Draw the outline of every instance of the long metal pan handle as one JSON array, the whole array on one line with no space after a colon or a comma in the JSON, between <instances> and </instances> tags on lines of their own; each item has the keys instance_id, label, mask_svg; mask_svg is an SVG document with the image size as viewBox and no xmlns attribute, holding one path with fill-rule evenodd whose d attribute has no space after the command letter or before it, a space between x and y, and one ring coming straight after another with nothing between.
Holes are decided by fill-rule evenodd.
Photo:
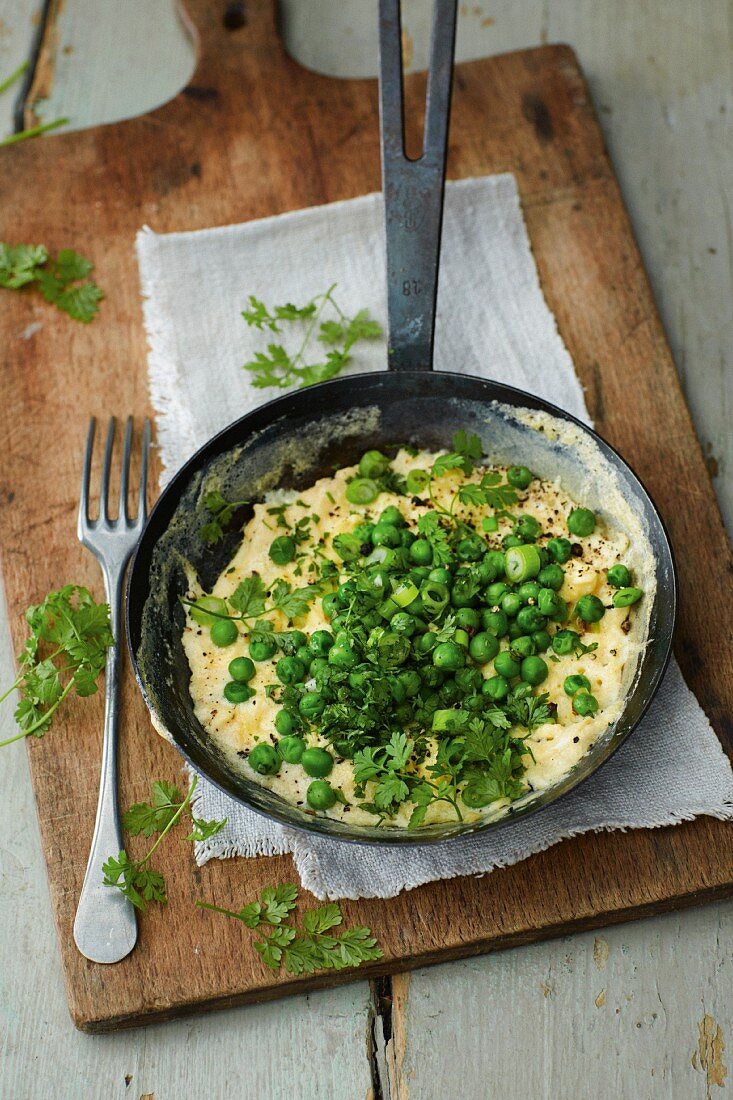
<instances>
[{"instance_id":1,"label":"long metal pan handle","mask_svg":"<svg viewBox=\"0 0 733 1100\"><path fill-rule=\"evenodd\" d=\"M379 16L381 149L386 239L388 320L388 367L392 370L431 370L432 364L447 145L452 80L457 0L434 0L423 151L419 159L408 160L404 148L403 82L400 0L380 0Z\"/></svg>"}]
</instances>

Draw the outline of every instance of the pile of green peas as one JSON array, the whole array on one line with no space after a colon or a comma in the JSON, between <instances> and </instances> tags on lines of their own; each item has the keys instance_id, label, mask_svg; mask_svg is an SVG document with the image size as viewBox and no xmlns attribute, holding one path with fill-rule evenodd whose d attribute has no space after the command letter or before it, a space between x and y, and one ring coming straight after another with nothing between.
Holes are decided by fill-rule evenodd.
<instances>
[{"instance_id":1,"label":"pile of green peas","mask_svg":"<svg viewBox=\"0 0 733 1100\"><path fill-rule=\"evenodd\" d=\"M367 644L385 659L385 676L393 699L395 720L409 726L417 709L432 715L432 732L449 731L455 711L477 711L529 695L547 679L549 669L543 654L563 657L575 652L581 635L565 626L572 612L559 593L565 578L563 567L573 555L573 543L561 535L542 542L541 524L530 514L515 515L511 533L501 539L502 549L490 548L481 534L469 531L452 541L448 558L436 565L431 540L410 529L399 507L390 504L373 521L367 517L350 533L339 535L332 545L342 561L341 584L322 598L322 610L331 627L307 634L291 629L274 668L278 682L291 693L275 718L276 743L259 742L251 749L247 761L259 775L277 775L283 763L299 766L312 779L305 798L313 810L331 809L339 796L327 779L335 766L335 757L352 755L348 742L335 740L331 749L307 745L307 736L333 698L327 685L327 670L346 672L356 707L366 681L364 645L355 639L350 609L359 600L358 623L368 634ZM235 705L252 697L256 662L270 661L277 656L278 642L260 633L249 642L248 654L229 663L230 680L223 688L225 698ZM357 475L347 484L346 497L352 505L371 505L381 493L378 481L389 469L389 459L376 450L362 456ZM234 644L241 635L223 600L208 596L197 602L199 621L210 627L212 643L222 648ZM616 607L632 606L641 596L627 567L618 563L606 573ZM586 677L579 674L565 678L564 689L578 715L593 715L599 708ZM586 538L596 529L596 516L587 508L573 508L566 519L569 535ZM572 614L587 624L599 622L607 610L597 595L581 596ZM295 559L295 540L286 535L277 537L270 546L270 558L279 565ZM524 491L534 478L526 467L518 466L508 469L507 483ZM413 470L406 477L408 493L422 492L430 479L427 471ZM450 614L455 628L439 641L437 635Z\"/></svg>"}]
</instances>

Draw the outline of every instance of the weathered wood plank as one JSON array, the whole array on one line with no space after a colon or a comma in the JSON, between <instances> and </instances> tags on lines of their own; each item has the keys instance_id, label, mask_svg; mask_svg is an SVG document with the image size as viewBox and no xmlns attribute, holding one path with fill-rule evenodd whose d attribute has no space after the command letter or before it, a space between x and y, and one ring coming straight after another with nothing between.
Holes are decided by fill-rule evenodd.
<instances>
[{"instance_id":1,"label":"weathered wood plank","mask_svg":"<svg viewBox=\"0 0 733 1100\"><path fill-rule=\"evenodd\" d=\"M77 0L71 3L53 0L34 82L29 93L26 120L28 125L61 117L69 117L69 129L77 130L134 116L163 104L177 94L190 77L195 65L195 43L193 30L181 8L170 0L125 0L124 4L107 4L102 8L93 0Z\"/></svg>"},{"instance_id":2,"label":"weathered wood plank","mask_svg":"<svg viewBox=\"0 0 733 1100\"><path fill-rule=\"evenodd\" d=\"M573 937L418 972L394 980L402 1018L386 1060L390 1100L422 1100L459 1095L467 1100L498 1096L511 1100L579 1100L587 1097L662 1100L711 1100L725 1084L733 1024L733 952L733 905L723 904Z\"/></svg>"},{"instance_id":3,"label":"weathered wood plank","mask_svg":"<svg viewBox=\"0 0 733 1100\"><path fill-rule=\"evenodd\" d=\"M33 42L35 38L41 5L40 0L0 0L0 82L4 81L25 61L29 60ZM0 139L14 131L14 113L17 96L21 86L17 83L0 96Z\"/></svg>"}]
</instances>

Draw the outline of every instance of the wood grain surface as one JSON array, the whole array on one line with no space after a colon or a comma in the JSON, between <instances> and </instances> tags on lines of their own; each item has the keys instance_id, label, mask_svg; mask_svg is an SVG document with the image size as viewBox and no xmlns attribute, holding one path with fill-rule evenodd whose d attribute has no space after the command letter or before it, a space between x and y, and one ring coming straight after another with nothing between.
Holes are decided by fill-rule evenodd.
<instances>
[{"instance_id":1,"label":"wood grain surface","mask_svg":"<svg viewBox=\"0 0 733 1100\"><path fill-rule=\"evenodd\" d=\"M192 82L168 105L139 119L1 151L0 196L13 207L12 237L77 248L96 259L99 281L109 293L98 322L83 329L29 295L10 298L0 319L4 388L0 427L7 451L0 478L0 546L16 649L24 632L20 614L29 601L70 579L101 589L95 565L72 538L82 444L87 415L148 411L145 354L133 238L141 223L163 232L223 224L360 194L380 186L375 83L335 82L305 71L285 56L275 37L270 3L251 3L247 26L228 33L205 0L188 7L200 32L201 54ZM732 752L733 655L719 624L733 622L730 553L719 513L583 78L569 48L553 46L463 65L457 70L448 175L458 177L508 170L516 174L543 287L583 382L598 428L635 466L668 522L678 558L683 602L677 656L728 751ZM138 948L123 964L105 968L79 957L70 932L94 815L101 735L101 699L75 706L51 736L28 746L72 1017L80 1027L95 1031L352 979L352 973L296 979L267 973L247 943L247 930L194 909L196 897L237 905L265 885L294 876L289 858L221 862L196 870L187 845L173 842L160 860L169 883L170 905L144 916ZM345 919L370 924L385 949L385 961L365 972L397 970L619 920L732 892L733 848L729 826L702 818L678 828L579 838L489 877L432 884L394 900L344 903ZM180 759L154 735L129 675L123 703L122 804L143 796L152 777L178 774ZM418 75L407 84L408 110L416 110L425 88Z\"/></svg>"}]
</instances>

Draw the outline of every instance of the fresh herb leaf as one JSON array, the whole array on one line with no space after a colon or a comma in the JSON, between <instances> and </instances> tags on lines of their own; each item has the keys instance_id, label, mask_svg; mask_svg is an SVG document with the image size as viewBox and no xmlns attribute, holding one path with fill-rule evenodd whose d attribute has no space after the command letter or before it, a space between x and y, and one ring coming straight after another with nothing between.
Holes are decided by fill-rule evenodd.
<instances>
[{"instance_id":1,"label":"fresh herb leaf","mask_svg":"<svg viewBox=\"0 0 733 1100\"><path fill-rule=\"evenodd\" d=\"M296 351L290 354L282 343L269 343L265 351L256 351L253 358L244 364L244 369L253 374L252 385L258 388L285 388L295 385L304 387L336 376L351 359L351 350L358 341L380 338L382 334L381 326L369 317L368 310L361 310L351 319L342 312L333 295L336 283L301 307L290 303L270 309L257 297L249 295L249 308L241 312L245 322L252 327L276 334L281 333L283 324L300 323L304 328L302 340ZM322 362L306 362L306 356L317 328L319 341L332 346ZM320 320L326 307L334 313L334 318Z\"/></svg>"},{"instance_id":2,"label":"fresh herb leaf","mask_svg":"<svg viewBox=\"0 0 733 1100\"><path fill-rule=\"evenodd\" d=\"M239 614L243 618L255 618L265 613L267 590L259 574L255 573L240 582L236 589L228 598L229 603Z\"/></svg>"},{"instance_id":3,"label":"fresh herb leaf","mask_svg":"<svg viewBox=\"0 0 733 1100\"><path fill-rule=\"evenodd\" d=\"M286 917L296 908L298 892L293 884L263 890L258 900L245 906L237 912L207 902L197 901L197 906L241 921L245 926L259 933L253 944L265 965L276 971L282 967L292 975L311 973L321 969L344 969L382 958L383 953L369 928L360 926L332 932L343 924L343 918L340 906L334 902L306 911L303 916L303 928L298 928L285 922Z\"/></svg>"},{"instance_id":4,"label":"fresh herb leaf","mask_svg":"<svg viewBox=\"0 0 733 1100\"><path fill-rule=\"evenodd\" d=\"M24 244L12 246L0 242L0 286L11 289L19 289L35 282L45 299L67 313L74 319L86 323L90 322L97 313L103 293L93 281L83 282L93 269L93 264L71 249L61 250L55 260L51 260L45 246Z\"/></svg>"},{"instance_id":5,"label":"fresh herb leaf","mask_svg":"<svg viewBox=\"0 0 733 1100\"><path fill-rule=\"evenodd\" d=\"M113 644L108 605L96 603L88 590L80 586L68 585L47 596L40 604L31 606L26 612L29 634L18 660L20 670L17 679L0 698L0 703L17 688L21 695L14 715L21 732L0 743L0 747L29 735L42 736L50 726L55 712L72 691L83 698L97 692L97 678L106 666L107 650Z\"/></svg>"},{"instance_id":6,"label":"fresh herb leaf","mask_svg":"<svg viewBox=\"0 0 733 1100\"><path fill-rule=\"evenodd\" d=\"M224 827L227 819L207 821L196 818L189 809L197 784L195 775L184 797L176 786L163 780L153 782L151 790L151 803L135 803L123 816L123 825L132 836L143 835L149 838L157 833L157 839L141 859L135 860L123 849L117 857L110 856L103 865L103 885L116 888L138 909L144 912L149 902L167 903L165 880L161 873L150 866L152 857L164 838L187 813L192 823L192 832L185 838L193 842L208 839Z\"/></svg>"}]
</instances>

